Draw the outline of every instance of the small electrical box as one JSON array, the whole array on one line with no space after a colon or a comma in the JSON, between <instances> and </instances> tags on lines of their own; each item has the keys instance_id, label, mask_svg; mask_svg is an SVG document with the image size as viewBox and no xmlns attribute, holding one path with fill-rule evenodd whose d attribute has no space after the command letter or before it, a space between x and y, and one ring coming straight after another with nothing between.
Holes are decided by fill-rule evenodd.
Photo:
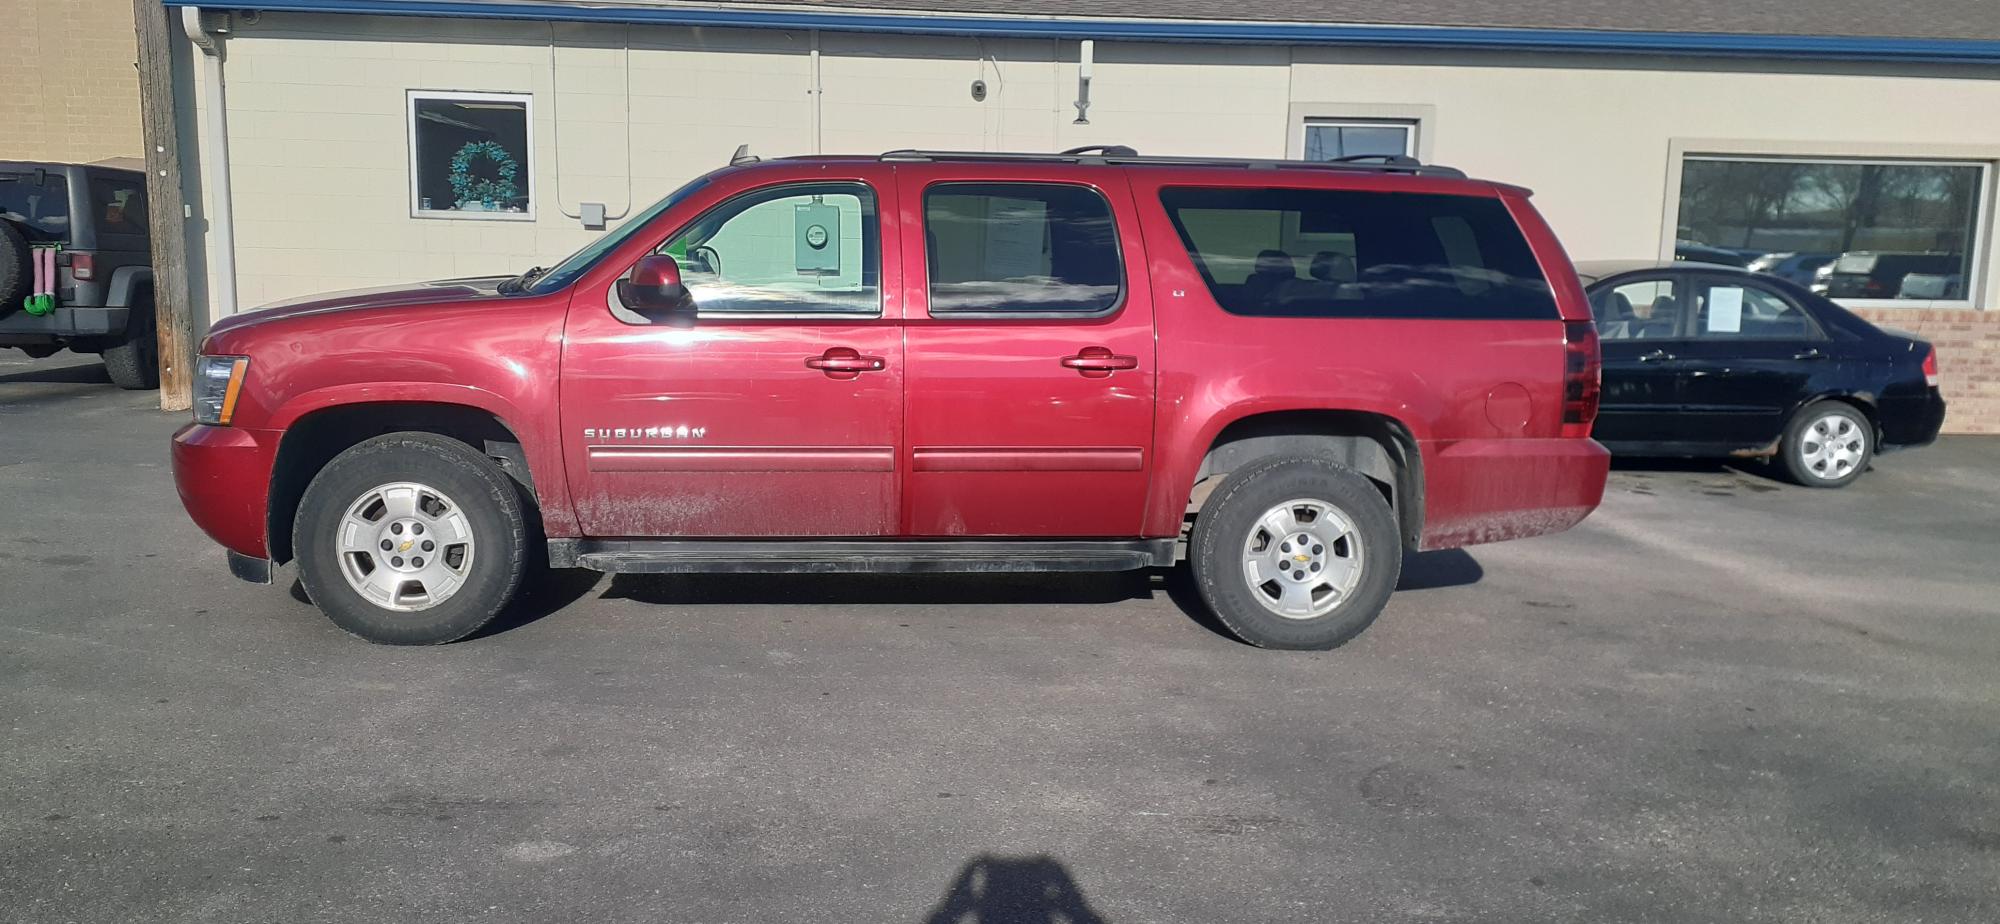
<instances>
[{"instance_id":1,"label":"small electrical box","mask_svg":"<svg viewBox=\"0 0 2000 924\"><path fill-rule=\"evenodd\" d=\"M606 225L606 208L604 204L599 202L586 202L580 203L579 210L581 223L586 229L595 230L603 230Z\"/></svg>"},{"instance_id":2,"label":"small electrical box","mask_svg":"<svg viewBox=\"0 0 2000 924\"><path fill-rule=\"evenodd\" d=\"M818 276L837 276L840 272L840 208L823 202L795 205L795 248L797 272L801 275Z\"/></svg>"}]
</instances>

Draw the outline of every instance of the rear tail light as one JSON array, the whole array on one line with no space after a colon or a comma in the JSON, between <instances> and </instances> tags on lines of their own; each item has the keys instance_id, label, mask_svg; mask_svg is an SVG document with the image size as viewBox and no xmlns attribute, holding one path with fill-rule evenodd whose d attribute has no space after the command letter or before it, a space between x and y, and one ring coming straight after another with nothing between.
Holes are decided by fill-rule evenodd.
<instances>
[{"instance_id":1,"label":"rear tail light","mask_svg":"<svg viewBox=\"0 0 2000 924\"><path fill-rule=\"evenodd\" d=\"M94 257L91 253L71 252L70 257L70 263L73 279L81 281L87 281L94 278Z\"/></svg>"},{"instance_id":2,"label":"rear tail light","mask_svg":"<svg viewBox=\"0 0 2000 924\"><path fill-rule=\"evenodd\" d=\"M1565 326L1564 353L1565 361L1563 416L1560 435L1565 438L1588 438L1598 411L1601 385L1601 357L1599 340L1592 321L1566 321Z\"/></svg>"},{"instance_id":3,"label":"rear tail light","mask_svg":"<svg viewBox=\"0 0 2000 924\"><path fill-rule=\"evenodd\" d=\"M1940 370L1935 346L1927 346L1927 351L1922 364L1922 369L1928 386L1935 387L1940 386Z\"/></svg>"}]
</instances>

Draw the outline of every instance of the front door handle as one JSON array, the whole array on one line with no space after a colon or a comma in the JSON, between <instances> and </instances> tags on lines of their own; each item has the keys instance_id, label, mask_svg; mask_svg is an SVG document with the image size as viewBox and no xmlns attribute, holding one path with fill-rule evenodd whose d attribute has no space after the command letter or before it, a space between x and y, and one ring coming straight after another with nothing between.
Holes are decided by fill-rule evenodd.
<instances>
[{"instance_id":1,"label":"front door handle","mask_svg":"<svg viewBox=\"0 0 2000 924\"><path fill-rule=\"evenodd\" d=\"M1674 355L1662 349L1656 349L1648 353L1640 355L1637 359L1641 362L1655 362L1666 361L1674 359Z\"/></svg>"},{"instance_id":2,"label":"front door handle","mask_svg":"<svg viewBox=\"0 0 2000 924\"><path fill-rule=\"evenodd\" d=\"M1094 346L1081 349L1078 354L1064 357L1059 361L1063 367L1075 370L1085 377L1096 378L1108 377L1113 371L1136 369L1139 361L1136 356L1115 354L1107 348Z\"/></svg>"},{"instance_id":3,"label":"front door handle","mask_svg":"<svg viewBox=\"0 0 2000 924\"><path fill-rule=\"evenodd\" d=\"M882 357L864 355L853 349L844 347L828 348L821 356L805 359L806 368L822 371L830 378L841 380L855 379L861 372L882 371L887 365Z\"/></svg>"},{"instance_id":4,"label":"front door handle","mask_svg":"<svg viewBox=\"0 0 2000 924\"><path fill-rule=\"evenodd\" d=\"M1816 348L1810 348L1793 355L1793 360L1823 360L1828 358L1828 355Z\"/></svg>"}]
</instances>

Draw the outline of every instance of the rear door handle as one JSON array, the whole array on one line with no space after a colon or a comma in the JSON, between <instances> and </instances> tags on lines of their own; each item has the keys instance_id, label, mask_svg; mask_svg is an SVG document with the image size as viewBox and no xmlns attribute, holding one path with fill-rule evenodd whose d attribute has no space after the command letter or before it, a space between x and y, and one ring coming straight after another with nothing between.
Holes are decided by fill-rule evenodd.
<instances>
[{"instance_id":1,"label":"rear door handle","mask_svg":"<svg viewBox=\"0 0 2000 924\"><path fill-rule=\"evenodd\" d=\"M1107 377L1114 371L1136 369L1139 361L1136 356L1115 354L1107 348L1094 346L1081 349L1078 354L1064 357L1059 361L1063 367L1075 370L1086 377L1097 378Z\"/></svg>"},{"instance_id":2,"label":"rear door handle","mask_svg":"<svg viewBox=\"0 0 2000 924\"><path fill-rule=\"evenodd\" d=\"M1656 349L1648 353L1639 356L1638 360L1642 362L1655 362L1671 360L1675 358L1674 354L1669 353L1662 349Z\"/></svg>"},{"instance_id":3,"label":"rear door handle","mask_svg":"<svg viewBox=\"0 0 2000 924\"><path fill-rule=\"evenodd\" d=\"M861 372L882 371L887 365L882 357L864 355L853 349L844 347L834 347L826 350L821 356L805 359L805 367L823 372L830 378L845 380L856 378Z\"/></svg>"},{"instance_id":4,"label":"rear door handle","mask_svg":"<svg viewBox=\"0 0 2000 924\"><path fill-rule=\"evenodd\" d=\"M1791 357L1795 360L1823 360L1828 358L1828 355L1816 348L1810 348L1806 350L1795 354Z\"/></svg>"}]
</instances>

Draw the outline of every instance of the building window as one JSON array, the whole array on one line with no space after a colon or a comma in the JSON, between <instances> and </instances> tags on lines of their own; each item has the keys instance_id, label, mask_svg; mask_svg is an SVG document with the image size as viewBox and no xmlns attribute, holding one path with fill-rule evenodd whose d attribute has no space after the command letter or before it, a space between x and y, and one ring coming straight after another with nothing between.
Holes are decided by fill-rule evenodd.
<instances>
[{"instance_id":1,"label":"building window","mask_svg":"<svg viewBox=\"0 0 2000 924\"><path fill-rule=\"evenodd\" d=\"M1365 156L1415 156L1417 149L1417 123L1413 121L1393 120L1326 120L1312 119L1305 122L1304 159L1311 161L1326 161Z\"/></svg>"},{"instance_id":2,"label":"building window","mask_svg":"<svg viewBox=\"0 0 2000 924\"><path fill-rule=\"evenodd\" d=\"M412 91L408 94L411 172L412 216L526 220L534 218L531 96L520 94L507 94Z\"/></svg>"},{"instance_id":3,"label":"building window","mask_svg":"<svg viewBox=\"0 0 2000 924\"><path fill-rule=\"evenodd\" d=\"M1675 248L1676 259L1731 264L1787 276L1835 299L1888 305L1966 303L1974 290L1974 260L1982 245L1981 203L1985 200L1989 166L1976 162L1689 156L1682 163Z\"/></svg>"}]
</instances>

